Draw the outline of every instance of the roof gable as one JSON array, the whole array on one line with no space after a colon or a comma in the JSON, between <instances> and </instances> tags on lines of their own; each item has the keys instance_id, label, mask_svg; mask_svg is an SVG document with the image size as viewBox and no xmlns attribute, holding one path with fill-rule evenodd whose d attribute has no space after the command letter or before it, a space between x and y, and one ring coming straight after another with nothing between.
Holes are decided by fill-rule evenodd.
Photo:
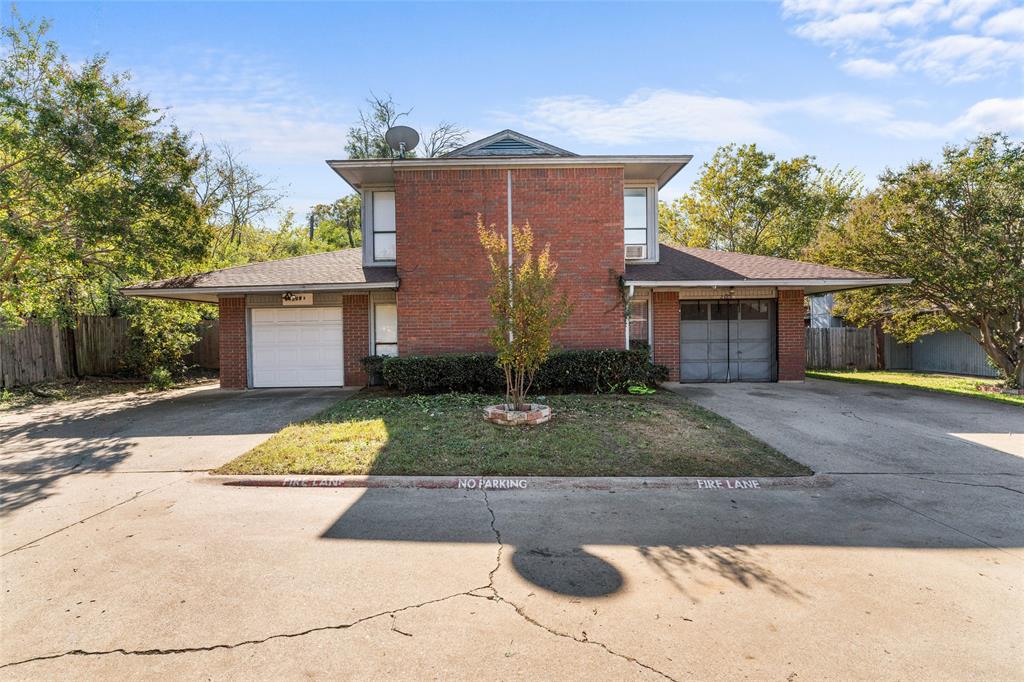
<instances>
[{"instance_id":1,"label":"roof gable","mask_svg":"<svg viewBox=\"0 0 1024 682\"><path fill-rule=\"evenodd\" d=\"M522 134L515 131L506 129L500 132L469 144L444 155L447 158L511 157L534 157L538 156L555 157L576 157L576 154Z\"/></svg>"}]
</instances>

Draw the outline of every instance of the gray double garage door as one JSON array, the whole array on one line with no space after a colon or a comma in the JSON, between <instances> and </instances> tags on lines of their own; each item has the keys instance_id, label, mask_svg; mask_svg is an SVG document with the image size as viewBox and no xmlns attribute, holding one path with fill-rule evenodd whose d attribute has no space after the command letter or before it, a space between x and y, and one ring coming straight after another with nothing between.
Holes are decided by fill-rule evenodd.
<instances>
[{"instance_id":1,"label":"gray double garage door","mask_svg":"<svg viewBox=\"0 0 1024 682\"><path fill-rule=\"evenodd\" d=\"M776 376L776 312L775 301L770 299L746 300L680 301L680 337L681 381L688 382L774 381Z\"/></svg>"}]
</instances>

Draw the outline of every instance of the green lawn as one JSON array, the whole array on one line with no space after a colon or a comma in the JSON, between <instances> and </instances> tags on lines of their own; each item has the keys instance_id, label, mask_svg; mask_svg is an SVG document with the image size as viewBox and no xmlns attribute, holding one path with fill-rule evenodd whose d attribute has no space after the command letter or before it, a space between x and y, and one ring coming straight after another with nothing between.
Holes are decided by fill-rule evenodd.
<instances>
[{"instance_id":1,"label":"green lawn","mask_svg":"<svg viewBox=\"0 0 1024 682\"><path fill-rule=\"evenodd\" d=\"M532 427L500 427L482 420L482 407L501 401L495 397L460 394L432 396L382 397L371 393L340 402L307 421L287 427L267 441L214 472L222 474L319 474L620 476L774 476L812 474L808 468L793 461L725 419L669 392L645 396L621 395L565 395L543 398L555 413L550 423Z\"/></svg>"},{"instance_id":2,"label":"green lawn","mask_svg":"<svg viewBox=\"0 0 1024 682\"><path fill-rule=\"evenodd\" d=\"M806 375L814 378L871 383L885 385L899 385L927 390L986 399L1024 406L1024 397L1012 394L983 392L977 389L977 385L997 385L1000 381L967 376L923 373L906 371L844 370L807 370Z\"/></svg>"}]
</instances>

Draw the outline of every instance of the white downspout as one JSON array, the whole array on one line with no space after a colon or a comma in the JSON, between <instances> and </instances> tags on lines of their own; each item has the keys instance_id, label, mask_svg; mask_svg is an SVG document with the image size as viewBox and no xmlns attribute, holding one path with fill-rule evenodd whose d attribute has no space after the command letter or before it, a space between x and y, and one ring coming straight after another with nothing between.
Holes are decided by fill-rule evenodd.
<instances>
[{"instance_id":1,"label":"white downspout","mask_svg":"<svg viewBox=\"0 0 1024 682\"><path fill-rule=\"evenodd\" d=\"M630 284L628 291L628 297L626 302L625 319L625 346L626 350L630 350L630 336L629 332L630 318L630 304L634 295L634 285Z\"/></svg>"},{"instance_id":2,"label":"white downspout","mask_svg":"<svg viewBox=\"0 0 1024 682\"><path fill-rule=\"evenodd\" d=\"M507 172L507 242L508 264L509 291L510 299L510 311L513 297L513 280L514 276L513 265L513 244L512 201L512 174L510 168ZM509 340L510 342L514 339L513 331L510 324L509 333Z\"/></svg>"}]
</instances>

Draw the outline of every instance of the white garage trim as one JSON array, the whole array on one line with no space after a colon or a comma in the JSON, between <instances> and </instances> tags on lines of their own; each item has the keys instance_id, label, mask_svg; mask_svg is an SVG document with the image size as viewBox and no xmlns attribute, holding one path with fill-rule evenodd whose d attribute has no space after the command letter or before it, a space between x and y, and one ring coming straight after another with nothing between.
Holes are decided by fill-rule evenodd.
<instances>
[{"instance_id":1,"label":"white garage trim","mask_svg":"<svg viewBox=\"0 0 1024 682\"><path fill-rule=\"evenodd\" d=\"M329 306L250 308L248 312L249 340L249 383L252 388L275 387L344 386L343 316L341 307Z\"/></svg>"}]
</instances>

